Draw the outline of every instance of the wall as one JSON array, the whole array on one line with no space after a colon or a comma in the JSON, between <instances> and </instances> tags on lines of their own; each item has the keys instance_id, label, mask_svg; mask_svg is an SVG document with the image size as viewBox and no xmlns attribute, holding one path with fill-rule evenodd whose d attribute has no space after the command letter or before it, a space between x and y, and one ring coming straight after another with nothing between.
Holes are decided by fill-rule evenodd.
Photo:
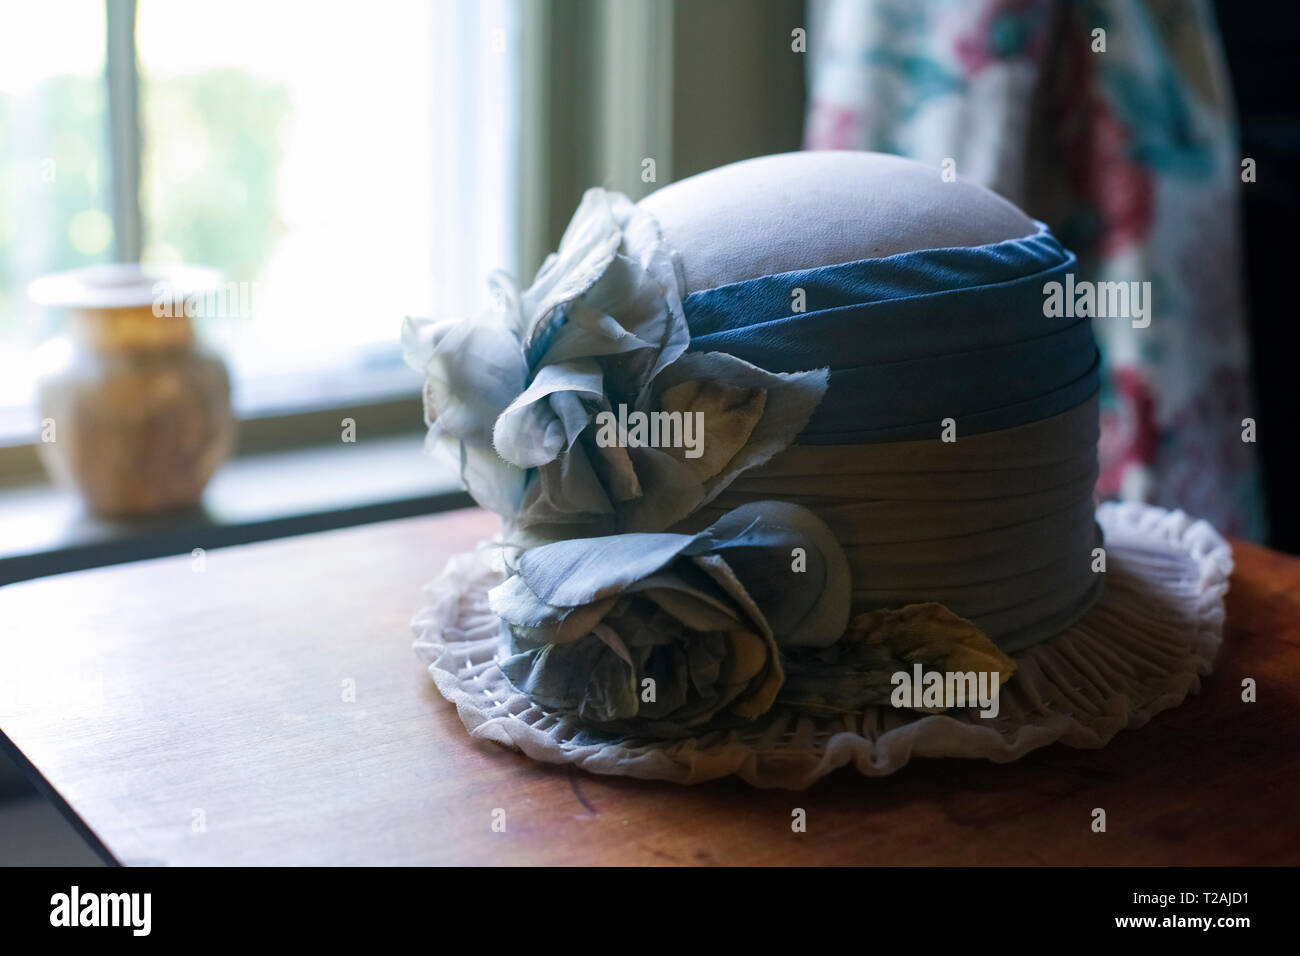
<instances>
[{"instance_id":1,"label":"wall","mask_svg":"<svg viewBox=\"0 0 1300 956\"><path fill-rule=\"evenodd\" d=\"M805 99L804 55L791 51L791 30L805 25L803 0L677 0L674 20L673 129L673 179L678 179L747 157L797 150L801 142Z\"/></svg>"},{"instance_id":2,"label":"wall","mask_svg":"<svg viewBox=\"0 0 1300 956\"><path fill-rule=\"evenodd\" d=\"M791 30L804 25L804 0L527 0L525 11L525 60L524 131L522 278L529 279L546 253L554 249L585 188L603 186L638 198L670 182L744 158L800 148L804 108L804 55L791 50ZM641 182L643 158L656 159L655 183Z\"/></svg>"}]
</instances>

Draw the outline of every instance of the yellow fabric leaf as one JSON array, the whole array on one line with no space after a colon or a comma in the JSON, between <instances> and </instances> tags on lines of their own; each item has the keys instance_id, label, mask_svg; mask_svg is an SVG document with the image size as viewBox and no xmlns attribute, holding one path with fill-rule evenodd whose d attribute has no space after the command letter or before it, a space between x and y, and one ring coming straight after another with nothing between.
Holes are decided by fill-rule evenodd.
<instances>
[{"instance_id":1,"label":"yellow fabric leaf","mask_svg":"<svg viewBox=\"0 0 1300 956\"><path fill-rule=\"evenodd\" d=\"M1004 683L1015 673L1016 665L979 627L937 602L928 602L895 609L884 609L863 613L852 619L844 639L884 645L892 657L911 663L921 663L931 669L950 671L999 672Z\"/></svg>"},{"instance_id":2,"label":"yellow fabric leaf","mask_svg":"<svg viewBox=\"0 0 1300 956\"><path fill-rule=\"evenodd\" d=\"M721 473L735 455L747 444L754 429L762 418L766 405L767 391L762 388L745 388L719 382L705 381L690 381L669 388L660 396L663 410L670 413L679 412L684 416L702 412L703 435L702 454L697 458L687 457L685 448L672 447L663 449L684 463L702 483Z\"/></svg>"}]
</instances>

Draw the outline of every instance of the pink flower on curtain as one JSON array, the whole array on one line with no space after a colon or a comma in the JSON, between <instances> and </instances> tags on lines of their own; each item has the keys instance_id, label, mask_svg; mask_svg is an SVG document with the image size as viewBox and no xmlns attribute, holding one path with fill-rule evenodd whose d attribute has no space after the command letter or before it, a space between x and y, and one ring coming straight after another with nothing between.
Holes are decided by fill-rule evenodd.
<instances>
[{"instance_id":1,"label":"pink flower on curtain","mask_svg":"<svg viewBox=\"0 0 1300 956\"><path fill-rule=\"evenodd\" d=\"M1151 172L1131 160L1132 133L1100 93L1095 64L1096 55L1090 52L1088 35L1078 22L1070 28L1070 38L1063 46L1064 54L1060 67L1064 79L1055 87L1058 98L1055 118L1060 128L1061 150L1066 165L1065 177L1069 194L1098 218L1092 247L1075 249L1076 253L1109 257L1144 240L1154 218L1154 181Z\"/></svg>"},{"instance_id":2,"label":"pink flower on curtain","mask_svg":"<svg viewBox=\"0 0 1300 956\"><path fill-rule=\"evenodd\" d=\"M1128 159L1130 135L1123 123L1115 117L1104 103L1094 100L1090 136L1092 155L1090 167L1085 173L1088 191L1085 195L1095 203L1101 220L1098 252L1104 257L1112 256L1142 241L1151 227L1154 212L1153 179L1148 171Z\"/></svg>"},{"instance_id":3,"label":"pink flower on curtain","mask_svg":"<svg viewBox=\"0 0 1300 956\"><path fill-rule=\"evenodd\" d=\"M1098 451L1100 471L1095 493L1102 498L1119 496L1129 469L1149 465L1154 458L1157 441L1154 395L1139 368L1129 366L1113 369L1115 396L1113 406L1101 414L1101 434Z\"/></svg>"},{"instance_id":4,"label":"pink flower on curtain","mask_svg":"<svg viewBox=\"0 0 1300 956\"><path fill-rule=\"evenodd\" d=\"M805 148L815 150L851 149L856 147L856 135L861 119L857 111L847 108L824 99L814 99L810 106L805 133Z\"/></svg>"},{"instance_id":5,"label":"pink flower on curtain","mask_svg":"<svg viewBox=\"0 0 1300 956\"><path fill-rule=\"evenodd\" d=\"M972 27L958 36L954 45L955 54L965 73L971 77L992 63L1015 59L1039 60L1046 47L1050 4L1044 0L998 0L985 7Z\"/></svg>"}]
</instances>

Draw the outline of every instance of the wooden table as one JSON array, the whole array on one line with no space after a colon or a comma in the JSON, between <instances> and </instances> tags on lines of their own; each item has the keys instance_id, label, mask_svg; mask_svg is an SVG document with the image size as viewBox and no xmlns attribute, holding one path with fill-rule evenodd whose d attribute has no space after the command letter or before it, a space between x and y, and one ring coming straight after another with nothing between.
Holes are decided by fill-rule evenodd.
<instances>
[{"instance_id":1,"label":"wooden table","mask_svg":"<svg viewBox=\"0 0 1300 956\"><path fill-rule=\"evenodd\" d=\"M542 766L500 746L472 741L413 655L408 621L420 600L420 587L448 557L494 530L486 513L469 510L206 552L202 571L188 555L70 574L0 588L0 729L115 859L130 864L709 863L740 864L1216 864L1300 862L1300 747L1300 560L1250 546L1237 546L1227 642L1215 673L1192 700L1096 752L1050 747L1009 766L970 761L917 761L889 779L864 779L842 770L807 792L758 791L734 780L687 788ZM1107 809L1108 833L1090 832L1091 810ZM1241 702L1242 678L1258 681L1258 703ZM807 833L791 833L791 811L807 811ZM491 829L496 808L506 810L506 832Z\"/></svg>"}]
</instances>

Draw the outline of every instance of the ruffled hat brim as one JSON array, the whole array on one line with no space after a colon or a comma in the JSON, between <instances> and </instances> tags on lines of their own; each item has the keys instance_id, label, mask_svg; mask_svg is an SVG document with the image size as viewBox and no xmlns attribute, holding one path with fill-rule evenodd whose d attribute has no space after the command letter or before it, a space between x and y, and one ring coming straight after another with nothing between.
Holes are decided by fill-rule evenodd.
<instances>
[{"instance_id":1,"label":"ruffled hat brim","mask_svg":"<svg viewBox=\"0 0 1300 956\"><path fill-rule=\"evenodd\" d=\"M443 696L456 705L461 720L473 736L513 747L541 762L573 764L591 772L693 783L735 775L758 787L802 788L846 764L869 776L884 776L902 768L913 757L976 757L1005 763L1053 742L1086 749L1104 746L1119 730L1137 728L1199 690L1201 678L1209 674L1222 640L1225 596L1232 567L1231 548L1212 527L1178 512L1135 503L1106 503L1097 508L1097 519L1106 539L1107 579L1101 598L1084 618L1053 639L1014 655L1017 674L1001 691L998 717L982 718L973 710L930 715L880 706L861 715L817 717L778 707L747 727L669 741L603 736L567 714L549 712L509 685L497 662L499 620L488 606L488 590L504 579L496 549L488 546L454 557L440 576L427 586L427 603L414 619L415 647Z\"/></svg>"}]
</instances>

